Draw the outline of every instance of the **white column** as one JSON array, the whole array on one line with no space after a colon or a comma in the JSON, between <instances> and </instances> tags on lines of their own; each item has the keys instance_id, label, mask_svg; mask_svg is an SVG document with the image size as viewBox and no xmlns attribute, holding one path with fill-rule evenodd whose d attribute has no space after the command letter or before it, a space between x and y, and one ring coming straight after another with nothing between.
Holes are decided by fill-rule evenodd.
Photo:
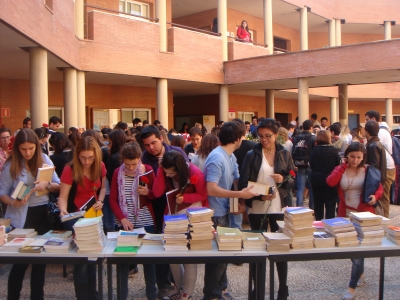
<instances>
[{"instance_id":1,"label":"white column","mask_svg":"<svg viewBox=\"0 0 400 300\"><path fill-rule=\"evenodd\" d=\"M162 52L167 52L167 34L166 13L166 0L156 0L156 18L160 19L159 20L158 22L159 28L159 51Z\"/></svg>"},{"instance_id":2,"label":"white column","mask_svg":"<svg viewBox=\"0 0 400 300\"><path fill-rule=\"evenodd\" d=\"M341 46L341 20L339 19L335 19L335 42L336 46Z\"/></svg>"},{"instance_id":3,"label":"white column","mask_svg":"<svg viewBox=\"0 0 400 300\"><path fill-rule=\"evenodd\" d=\"M219 111L220 109L219 116L219 120L221 121L227 122L229 118L229 89L228 85L220 85L219 96Z\"/></svg>"},{"instance_id":4,"label":"white column","mask_svg":"<svg viewBox=\"0 0 400 300\"><path fill-rule=\"evenodd\" d=\"M169 124L168 123L168 84L167 79L163 79L159 78L160 79L156 79L157 101L156 105L157 113L157 118L161 123L161 124L167 128L168 128Z\"/></svg>"},{"instance_id":5,"label":"white column","mask_svg":"<svg viewBox=\"0 0 400 300\"><path fill-rule=\"evenodd\" d=\"M300 8L300 42L301 50L308 50L308 14L307 16L308 11L308 7L302 7L304 8Z\"/></svg>"},{"instance_id":6,"label":"white column","mask_svg":"<svg viewBox=\"0 0 400 300\"><path fill-rule=\"evenodd\" d=\"M223 61L227 61L228 59L228 55L227 34L227 0L218 0L217 17L218 15L218 30L220 34L221 32L222 44L222 49Z\"/></svg>"},{"instance_id":7,"label":"white column","mask_svg":"<svg viewBox=\"0 0 400 300\"><path fill-rule=\"evenodd\" d=\"M332 124L336 122L338 122L338 111L337 106L338 108L338 102L336 97L330 97L330 122L328 123Z\"/></svg>"},{"instance_id":8,"label":"white column","mask_svg":"<svg viewBox=\"0 0 400 300\"><path fill-rule=\"evenodd\" d=\"M384 21L384 38L385 40L389 40L393 37L391 37L392 33L391 35L391 30L392 22L390 21Z\"/></svg>"},{"instance_id":9,"label":"white column","mask_svg":"<svg viewBox=\"0 0 400 300\"><path fill-rule=\"evenodd\" d=\"M329 27L329 46L332 47L336 46L336 33L335 35L336 29L335 31L336 23L334 19L328 21Z\"/></svg>"},{"instance_id":10,"label":"white column","mask_svg":"<svg viewBox=\"0 0 400 300\"><path fill-rule=\"evenodd\" d=\"M340 84L339 87L339 122L343 125L348 125L348 85L346 84Z\"/></svg>"},{"instance_id":11,"label":"white column","mask_svg":"<svg viewBox=\"0 0 400 300\"><path fill-rule=\"evenodd\" d=\"M392 99L387 98L389 99L385 99L386 113L386 122L391 130L392 129L393 121L393 116Z\"/></svg>"},{"instance_id":12,"label":"white column","mask_svg":"<svg viewBox=\"0 0 400 300\"><path fill-rule=\"evenodd\" d=\"M64 82L64 119L63 121L65 134L67 134L69 127L76 127L78 124L78 115L77 117L78 112L77 91L77 70L73 68L63 68Z\"/></svg>"},{"instance_id":13,"label":"white column","mask_svg":"<svg viewBox=\"0 0 400 300\"><path fill-rule=\"evenodd\" d=\"M78 127L82 127L86 128L86 114L85 87L85 72L83 71L77 71L77 118L78 124L77 122Z\"/></svg>"},{"instance_id":14,"label":"white column","mask_svg":"<svg viewBox=\"0 0 400 300\"><path fill-rule=\"evenodd\" d=\"M48 123L48 80L47 57L47 50L38 47L34 47L29 49L29 61L30 83L30 108L32 128L36 128L41 127L43 123Z\"/></svg>"},{"instance_id":15,"label":"white column","mask_svg":"<svg viewBox=\"0 0 400 300\"><path fill-rule=\"evenodd\" d=\"M264 43L268 45L269 54L273 54L274 50L273 30L272 15L272 0L263 0L263 8L264 28Z\"/></svg>"},{"instance_id":16,"label":"white column","mask_svg":"<svg viewBox=\"0 0 400 300\"><path fill-rule=\"evenodd\" d=\"M80 39L84 39L84 0L75 0L75 35Z\"/></svg>"},{"instance_id":17,"label":"white column","mask_svg":"<svg viewBox=\"0 0 400 300\"><path fill-rule=\"evenodd\" d=\"M266 91L265 89L266 107L267 109L266 114L267 118L271 118L275 119L274 104L274 90L272 89L267 89Z\"/></svg>"},{"instance_id":18,"label":"white column","mask_svg":"<svg viewBox=\"0 0 400 300\"><path fill-rule=\"evenodd\" d=\"M298 118L299 116L298 123L299 125L303 123L305 120L309 119L309 91L308 78L299 78L298 81Z\"/></svg>"}]
</instances>

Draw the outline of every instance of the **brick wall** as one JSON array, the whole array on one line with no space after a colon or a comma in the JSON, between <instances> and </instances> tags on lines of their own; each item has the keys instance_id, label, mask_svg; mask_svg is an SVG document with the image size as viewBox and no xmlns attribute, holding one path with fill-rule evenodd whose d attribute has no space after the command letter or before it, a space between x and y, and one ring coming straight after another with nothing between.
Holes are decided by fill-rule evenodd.
<instances>
[{"instance_id":1,"label":"brick wall","mask_svg":"<svg viewBox=\"0 0 400 300\"><path fill-rule=\"evenodd\" d=\"M228 42L228 60L232 60L244 58L260 56L266 55L270 54L268 48L266 48L259 46L254 45L250 43L246 43L234 41L230 41L232 42Z\"/></svg>"}]
</instances>

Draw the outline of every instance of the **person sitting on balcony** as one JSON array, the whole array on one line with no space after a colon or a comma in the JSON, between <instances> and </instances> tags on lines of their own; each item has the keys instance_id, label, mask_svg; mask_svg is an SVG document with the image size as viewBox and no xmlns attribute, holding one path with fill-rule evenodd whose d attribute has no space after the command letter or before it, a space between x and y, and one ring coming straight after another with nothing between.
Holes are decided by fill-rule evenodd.
<instances>
[{"instance_id":1,"label":"person sitting on balcony","mask_svg":"<svg viewBox=\"0 0 400 300\"><path fill-rule=\"evenodd\" d=\"M247 21L243 20L240 27L238 27L237 31L237 35L238 41L245 42L251 42L252 44L251 35L249 31Z\"/></svg>"}]
</instances>

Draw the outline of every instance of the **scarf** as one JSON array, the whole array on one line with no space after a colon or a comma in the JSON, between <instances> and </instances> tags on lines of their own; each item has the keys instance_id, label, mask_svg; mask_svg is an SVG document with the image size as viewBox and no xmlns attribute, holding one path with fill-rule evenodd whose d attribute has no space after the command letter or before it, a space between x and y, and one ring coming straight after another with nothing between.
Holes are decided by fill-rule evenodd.
<instances>
[{"instance_id":1,"label":"scarf","mask_svg":"<svg viewBox=\"0 0 400 300\"><path fill-rule=\"evenodd\" d=\"M117 180L118 186L118 199L119 205L124 216L128 218L127 202L125 195L125 181L126 171L125 164L122 164L119 169ZM139 184L139 179L142 162L139 160L137 167L133 174L134 179L131 190L133 205L133 211L135 220L137 220L139 213L140 208L139 195L137 191Z\"/></svg>"}]
</instances>

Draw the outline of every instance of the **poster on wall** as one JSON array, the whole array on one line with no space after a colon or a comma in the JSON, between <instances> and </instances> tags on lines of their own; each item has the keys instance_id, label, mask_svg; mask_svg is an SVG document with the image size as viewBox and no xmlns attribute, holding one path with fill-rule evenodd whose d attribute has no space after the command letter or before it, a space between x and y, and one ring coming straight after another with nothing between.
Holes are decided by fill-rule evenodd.
<instances>
[{"instance_id":1,"label":"poster on wall","mask_svg":"<svg viewBox=\"0 0 400 300\"><path fill-rule=\"evenodd\" d=\"M215 127L215 116L213 115L203 115L203 126L206 127L208 133L210 133L212 128Z\"/></svg>"},{"instance_id":2,"label":"poster on wall","mask_svg":"<svg viewBox=\"0 0 400 300\"><path fill-rule=\"evenodd\" d=\"M236 118L236 110L234 109L229 109L228 117L229 121L230 121L235 118Z\"/></svg>"}]
</instances>

